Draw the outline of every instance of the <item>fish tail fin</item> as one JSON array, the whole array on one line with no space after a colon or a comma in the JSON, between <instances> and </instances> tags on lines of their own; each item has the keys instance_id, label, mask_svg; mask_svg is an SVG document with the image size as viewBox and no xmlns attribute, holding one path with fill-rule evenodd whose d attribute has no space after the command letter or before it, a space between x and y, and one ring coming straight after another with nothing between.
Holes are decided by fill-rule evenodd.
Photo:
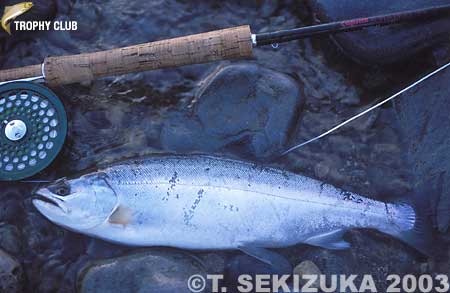
<instances>
[{"instance_id":1,"label":"fish tail fin","mask_svg":"<svg viewBox=\"0 0 450 293\"><path fill-rule=\"evenodd\" d=\"M395 204L387 204L388 215L392 221L392 228L387 233L397 238L425 255L430 256L432 252L433 241L434 237L432 219L431 221L430 203L429 198L426 196L415 195L405 201Z\"/></svg>"},{"instance_id":2,"label":"fish tail fin","mask_svg":"<svg viewBox=\"0 0 450 293\"><path fill-rule=\"evenodd\" d=\"M6 32L10 35L11 35L11 32L10 23L8 23L3 26L3 27Z\"/></svg>"}]
</instances>

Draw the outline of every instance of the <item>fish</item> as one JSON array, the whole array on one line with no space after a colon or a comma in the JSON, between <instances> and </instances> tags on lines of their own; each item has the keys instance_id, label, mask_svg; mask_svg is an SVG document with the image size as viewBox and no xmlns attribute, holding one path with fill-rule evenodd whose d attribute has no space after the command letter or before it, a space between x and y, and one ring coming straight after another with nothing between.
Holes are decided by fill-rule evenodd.
<instances>
[{"instance_id":1,"label":"fish","mask_svg":"<svg viewBox=\"0 0 450 293\"><path fill-rule=\"evenodd\" d=\"M6 6L4 10L4 13L1 19L1 25L4 30L10 35L11 35L11 30L10 25L11 23L14 19L28 11L34 6L32 2L21 2L23 3L19 3L12 6Z\"/></svg>"},{"instance_id":2,"label":"fish","mask_svg":"<svg viewBox=\"0 0 450 293\"><path fill-rule=\"evenodd\" d=\"M202 155L163 155L116 163L72 179L65 178L38 190L32 202L38 211L50 221L67 229L110 242L131 246L161 246L195 250L241 250L256 257L271 248L289 247L298 244L307 244L328 249L347 249L351 245L342 238L346 231L356 228L375 229L399 239L423 253L429 246L428 228L421 208L409 203L386 203L345 191L323 182L301 175L245 161Z\"/></svg>"}]
</instances>

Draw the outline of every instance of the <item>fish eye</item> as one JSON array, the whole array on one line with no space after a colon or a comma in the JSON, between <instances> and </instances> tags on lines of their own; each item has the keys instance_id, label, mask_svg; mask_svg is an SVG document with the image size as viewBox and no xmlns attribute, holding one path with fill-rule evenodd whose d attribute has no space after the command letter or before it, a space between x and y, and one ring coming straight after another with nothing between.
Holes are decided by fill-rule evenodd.
<instances>
[{"instance_id":1,"label":"fish eye","mask_svg":"<svg viewBox=\"0 0 450 293\"><path fill-rule=\"evenodd\" d=\"M71 190L69 185L67 185L65 181L59 181L61 182L57 182L52 186L48 187L49 190L55 194L59 195L60 196L66 196L70 194Z\"/></svg>"},{"instance_id":2,"label":"fish eye","mask_svg":"<svg viewBox=\"0 0 450 293\"><path fill-rule=\"evenodd\" d=\"M69 195L70 191L68 187L64 186L60 187L58 187L55 191L56 194L61 196L65 196Z\"/></svg>"}]
</instances>

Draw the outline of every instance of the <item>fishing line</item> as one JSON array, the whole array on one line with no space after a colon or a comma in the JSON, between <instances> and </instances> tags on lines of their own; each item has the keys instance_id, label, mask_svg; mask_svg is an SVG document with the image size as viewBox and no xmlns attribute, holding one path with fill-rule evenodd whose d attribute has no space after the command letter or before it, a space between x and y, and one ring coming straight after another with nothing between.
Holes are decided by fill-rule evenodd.
<instances>
[{"instance_id":1,"label":"fishing line","mask_svg":"<svg viewBox=\"0 0 450 293\"><path fill-rule=\"evenodd\" d=\"M391 96L358 114L339 124L325 132L313 138L295 146L290 148L286 151L280 155L283 156L306 145L318 140L332 133L346 125L351 122L355 120L390 101L411 89L435 75L450 66L450 62L441 67L418 80L407 87L398 92Z\"/></svg>"}]
</instances>

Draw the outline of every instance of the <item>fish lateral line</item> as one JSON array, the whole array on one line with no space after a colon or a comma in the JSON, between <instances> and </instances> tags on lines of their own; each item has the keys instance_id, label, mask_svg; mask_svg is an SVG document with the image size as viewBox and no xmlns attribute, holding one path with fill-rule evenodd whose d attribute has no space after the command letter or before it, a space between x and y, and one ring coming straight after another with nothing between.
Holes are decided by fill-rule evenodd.
<instances>
[{"instance_id":1,"label":"fish lateral line","mask_svg":"<svg viewBox=\"0 0 450 293\"><path fill-rule=\"evenodd\" d=\"M246 192L257 194L265 195L271 197L300 202L335 207L342 209L351 210L360 210L360 209L347 206L337 206L334 204L326 204L325 202L308 200L300 198L287 197L264 192L246 189L236 188L232 188L224 186L214 185L201 185L181 183L177 183L176 185L184 186L188 186L196 188L203 188L208 187L222 189L237 191ZM122 186L131 185L159 185L170 186L174 184L170 183L162 182L160 183L147 182L140 184L117 184ZM365 210L362 212L366 214L380 215L380 214L369 210ZM330 198L335 199L346 202L347 200L325 195L324 198ZM366 204L368 203L363 201L356 204ZM381 202L380 203L388 204L390 203ZM368 205L372 204L369 201ZM370 201L371 199L366 198ZM208 191L204 191L205 193Z\"/></svg>"}]
</instances>

